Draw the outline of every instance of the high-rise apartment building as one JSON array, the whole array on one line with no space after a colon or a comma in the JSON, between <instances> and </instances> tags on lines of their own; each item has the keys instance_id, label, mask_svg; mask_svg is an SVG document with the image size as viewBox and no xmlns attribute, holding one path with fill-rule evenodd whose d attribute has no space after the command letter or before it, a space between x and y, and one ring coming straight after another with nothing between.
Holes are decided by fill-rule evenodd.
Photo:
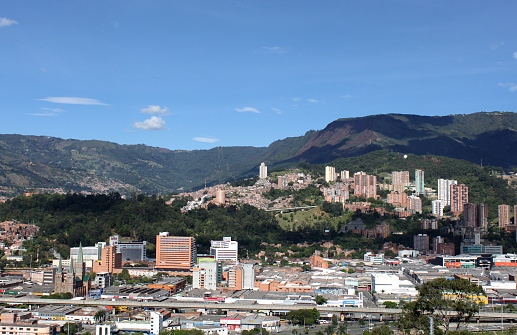
<instances>
[{"instance_id":1,"label":"high-rise apartment building","mask_svg":"<svg viewBox=\"0 0 517 335\"><path fill-rule=\"evenodd\" d=\"M326 166L325 169L325 181L328 182L332 182L336 181L336 177L335 168L331 166Z\"/></svg>"},{"instance_id":2,"label":"high-rise apartment building","mask_svg":"<svg viewBox=\"0 0 517 335\"><path fill-rule=\"evenodd\" d=\"M238 261L238 241L232 241L230 237L223 237L223 240L219 241L211 241L210 255L215 256L216 261L227 261L235 263Z\"/></svg>"},{"instance_id":3,"label":"high-rise apartment building","mask_svg":"<svg viewBox=\"0 0 517 335\"><path fill-rule=\"evenodd\" d=\"M446 243L445 242L443 238L444 237L438 236L432 239L433 248L431 249L435 252L433 253L437 253L438 249L438 244L442 243Z\"/></svg>"},{"instance_id":4,"label":"high-rise apartment building","mask_svg":"<svg viewBox=\"0 0 517 335\"><path fill-rule=\"evenodd\" d=\"M160 269L183 270L189 270L195 266L196 262L197 250L194 237L170 236L168 232L161 232L156 237L156 268Z\"/></svg>"},{"instance_id":5,"label":"high-rise apartment building","mask_svg":"<svg viewBox=\"0 0 517 335\"><path fill-rule=\"evenodd\" d=\"M465 226L473 228L481 228L486 230L488 226L488 205L484 204L476 204L468 203L464 205L464 216Z\"/></svg>"},{"instance_id":6,"label":"high-rise apartment building","mask_svg":"<svg viewBox=\"0 0 517 335\"><path fill-rule=\"evenodd\" d=\"M450 186L454 184L455 185L457 184L457 180L438 179L437 185L438 187L437 193L438 199L444 202L444 206L450 206L451 202L450 200L451 196L451 190Z\"/></svg>"},{"instance_id":7,"label":"high-rise apartment building","mask_svg":"<svg viewBox=\"0 0 517 335\"><path fill-rule=\"evenodd\" d=\"M354 174L354 196L358 196L363 197L367 199L371 197L376 198L377 196L377 177L373 175L369 175L362 171Z\"/></svg>"},{"instance_id":8,"label":"high-rise apartment building","mask_svg":"<svg viewBox=\"0 0 517 335\"><path fill-rule=\"evenodd\" d=\"M477 227L483 228L485 230L489 229L488 228L488 205L486 204L477 204Z\"/></svg>"},{"instance_id":9,"label":"high-rise apartment building","mask_svg":"<svg viewBox=\"0 0 517 335\"><path fill-rule=\"evenodd\" d=\"M267 167L264 162L262 162L259 168L259 177L260 179L264 179L267 178Z\"/></svg>"},{"instance_id":10,"label":"high-rise apartment building","mask_svg":"<svg viewBox=\"0 0 517 335\"><path fill-rule=\"evenodd\" d=\"M408 186L410 183L410 175L409 171L393 171L392 174L392 185Z\"/></svg>"},{"instance_id":11,"label":"high-rise apartment building","mask_svg":"<svg viewBox=\"0 0 517 335\"><path fill-rule=\"evenodd\" d=\"M232 267L228 270L228 288L235 290L254 290L255 275L255 271L253 265L254 264L242 264Z\"/></svg>"},{"instance_id":12,"label":"high-rise apartment building","mask_svg":"<svg viewBox=\"0 0 517 335\"><path fill-rule=\"evenodd\" d=\"M341 181L345 181L345 180L350 178L350 172L346 170L344 170L340 172L340 175Z\"/></svg>"},{"instance_id":13,"label":"high-rise apartment building","mask_svg":"<svg viewBox=\"0 0 517 335\"><path fill-rule=\"evenodd\" d=\"M477 209L476 205L471 203L468 203L464 205L464 212L463 210L465 226L470 227L477 227Z\"/></svg>"},{"instance_id":14,"label":"high-rise apartment building","mask_svg":"<svg viewBox=\"0 0 517 335\"><path fill-rule=\"evenodd\" d=\"M409 203L408 210L412 212L413 213L422 213L422 201L420 197L412 195L408 197Z\"/></svg>"},{"instance_id":15,"label":"high-rise apartment building","mask_svg":"<svg viewBox=\"0 0 517 335\"><path fill-rule=\"evenodd\" d=\"M441 200L436 199L438 200L432 200L432 214L437 217L442 217L444 212L443 210L444 206L444 202Z\"/></svg>"},{"instance_id":16,"label":"high-rise apartment building","mask_svg":"<svg viewBox=\"0 0 517 335\"><path fill-rule=\"evenodd\" d=\"M498 218L499 226L500 228L504 228L510 224L510 206L508 205L503 204L498 206Z\"/></svg>"},{"instance_id":17,"label":"high-rise apartment building","mask_svg":"<svg viewBox=\"0 0 517 335\"><path fill-rule=\"evenodd\" d=\"M450 211L457 214L462 213L464 209L464 205L468 203L468 187L464 184L451 184L450 187Z\"/></svg>"},{"instance_id":18,"label":"high-rise apartment building","mask_svg":"<svg viewBox=\"0 0 517 335\"><path fill-rule=\"evenodd\" d=\"M101 256L100 261L94 262L93 267L93 272L98 273L108 272L109 273L113 273L114 269L118 269L122 268L123 263L122 262L122 253L117 252L117 248L114 244L109 246L105 246L101 251Z\"/></svg>"},{"instance_id":19,"label":"high-rise apartment building","mask_svg":"<svg viewBox=\"0 0 517 335\"><path fill-rule=\"evenodd\" d=\"M289 179L287 177L279 176L278 179L278 188L281 189L287 189L289 185Z\"/></svg>"},{"instance_id":20,"label":"high-rise apartment building","mask_svg":"<svg viewBox=\"0 0 517 335\"><path fill-rule=\"evenodd\" d=\"M408 207L409 205L409 201L408 196L406 193L402 192L401 193L397 192L392 192L387 195L387 203L389 203L395 206L396 207Z\"/></svg>"},{"instance_id":21,"label":"high-rise apartment building","mask_svg":"<svg viewBox=\"0 0 517 335\"><path fill-rule=\"evenodd\" d=\"M415 182L416 194L418 195L425 194L424 181L424 171L419 169L416 169L415 172Z\"/></svg>"},{"instance_id":22,"label":"high-rise apartment building","mask_svg":"<svg viewBox=\"0 0 517 335\"><path fill-rule=\"evenodd\" d=\"M201 261L193 268L192 277L192 287L196 288L212 290L216 290L222 280L222 267L220 262L216 261Z\"/></svg>"},{"instance_id":23,"label":"high-rise apartment building","mask_svg":"<svg viewBox=\"0 0 517 335\"><path fill-rule=\"evenodd\" d=\"M429 249L429 236L426 234L417 234L419 235L414 235L414 245L413 249L416 250L420 251L424 254L426 254Z\"/></svg>"},{"instance_id":24,"label":"high-rise apartment building","mask_svg":"<svg viewBox=\"0 0 517 335\"><path fill-rule=\"evenodd\" d=\"M216 203L220 205L225 204L226 200L225 195L225 190L223 189L218 189L216 192Z\"/></svg>"}]
</instances>

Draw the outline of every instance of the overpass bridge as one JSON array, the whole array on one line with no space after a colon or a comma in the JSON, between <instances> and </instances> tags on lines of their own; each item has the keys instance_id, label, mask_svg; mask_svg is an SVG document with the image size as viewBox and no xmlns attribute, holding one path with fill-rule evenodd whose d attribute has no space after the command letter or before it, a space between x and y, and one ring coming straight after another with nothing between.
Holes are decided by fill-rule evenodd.
<instances>
[{"instance_id":1,"label":"overpass bridge","mask_svg":"<svg viewBox=\"0 0 517 335\"><path fill-rule=\"evenodd\" d=\"M1 297L0 302L12 305L65 305L88 306L113 306L128 307L151 308L186 309L216 309L240 311L287 311L316 308L319 312L332 313L358 314L379 315L394 315L402 313L402 309L376 308L339 307L305 304L258 304L250 302L239 303L207 302L188 302L169 299L162 301L143 301L127 299L123 300L91 299L78 300L56 299L42 299L32 296L25 296L23 297ZM481 312L473 316L473 320L501 320L517 322L517 313Z\"/></svg>"}]
</instances>

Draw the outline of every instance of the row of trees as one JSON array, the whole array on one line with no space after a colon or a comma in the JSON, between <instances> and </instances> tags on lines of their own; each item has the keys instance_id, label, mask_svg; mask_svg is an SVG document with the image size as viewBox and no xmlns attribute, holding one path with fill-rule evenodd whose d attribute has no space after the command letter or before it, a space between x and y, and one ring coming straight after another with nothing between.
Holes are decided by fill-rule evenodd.
<instances>
[{"instance_id":1,"label":"row of trees","mask_svg":"<svg viewBox=\"0 0 517 335\"><path fill-rule=\"evenodd\" d=\"M419 295L416 300L403 305L403 312L397 325L401 331L410 331L415 330L420 333L429 334L431 317L433 320L434 334L450 334L459 332L463 327L467 325L480 310L480 306L487 298L482 287L465 279L450 279L440 278L426 283L419 288ZM295 325L311 326L317 322L321 314L315 309L304 309L289 312L286 317ZM388 326L384 325L362 334L371 335L389 335L394 333ZM330 326L325 329L325 333L329 330L329 335L344 333L344 327L337 327L338 323L336 317ZM386 308L398 308L397 303L386 304ZM324 303L324 297L316 296L318 304ZM456 323L454 329L450 329L452 322Z\"/></svg>"}]
</instances>

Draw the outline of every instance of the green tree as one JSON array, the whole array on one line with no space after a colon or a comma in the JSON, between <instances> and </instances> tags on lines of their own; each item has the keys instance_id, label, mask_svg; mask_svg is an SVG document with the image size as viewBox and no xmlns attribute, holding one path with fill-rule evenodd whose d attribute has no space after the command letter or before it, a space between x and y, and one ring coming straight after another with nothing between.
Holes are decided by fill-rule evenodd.
<instances>
[{"instance_id":1,"label":"green tree","mask_svg":"<svg viewBox=\"0 0 517 335\"><path fill-rule=\"evenodd\" d=\"M325 298L321 295L317 295L315 298L315 302L319 305L323 305L323 304L327 303L327 299Z\"/></svg>"},{"instance_id":2,"label":"green tree","mask_svg":"<svg viewBox=\"0 0 517 335\"><path fill-rule=\"evenodd\" d=\"M378 327L376 327L371 331L371 335L390 335L394 334L394 330L393 332L387 325L382 325Z\"/></svg>"},{"instance_id":3,"label":"green tree","mask_svg":"<svg viewBox=\"0 0 517 335\"><path fill-rule=\"evenodd\" d=\"M347 333L347 327L346 322L345 320L345 324L340 324L338 327L337 331L337 335L346 335Z\"/></svg>"},{"instance_id":4,"label":"green tree","mask_svg":"<svg viewBox=\"0 0 517 335\"><path fill-rule=\"evenodd\" d=\"M118 279L125 282L131 279L128 269L122 269L121 273L119 274L118 275Z\"/></svg>"},{"instance_id":5,"label":"green tree","mask_svg":"<svg viewBox=\"0 0 517 335\"><path fill-rule=\"evenodd\" d=\"M453 319L457 322L455 330L467 324L475 314L479 312L479 296L486 296L481 286L471 283L467 280L463 279L458 279L448 280L444 278L440 278L426 283L419 289L419 296L417 300L405 305L399 324L399 328L404 329L415 329L428 331L429 325L428 316L433 316L435 326L441 325L445 328L445 333L449 332L450 324Z\"/></svg>"},{"instance_id":6,"label":"green tree","mask_svg":"<svg viewBox=\"0 0 517 335\"><path fill-rule=\"evenodd\" d=\"M304 326L316 324L315 323L319 320L320 315L319 311L315 308L311 309L302 309L294 311L290 311L286 316L286 318L296 325L306 325Z\"/></svg>"},{"instance_id":7,"label":"green tree","mask_svg":"<svg viewBox=\"0 0 517 335\"><path fill-rule=\"evenodd\" d=\"M74 323L68 322L70 323L66 323L62 326L63 332L67 335L72 335L82 330L82 328L80 324Z\"/></svg>"},{"instance_id":8,"label":"green tree","mask_svg":"<svg viewBox=\"0 0 517 335\"><path fill-rule=\"evenodd\" d=\"M97 311L94 316L94 319L96 323L102 322L105 319L106 315L106 311L104 309L100 309L102 310Z\"/></svg>"},{"instance_id":9,"label":"green tree","mask_svg":"<svg viewBox=\"0 0 517 335\"><path fill-rule=\"evenodd\" d=\"M397 303L390 301L386 301L382 304L387 308L396 308L398 307Z\"/></svg>"},{"instance_id":10,"label":"green tree","mask_svg":"<svg viewBox=\"0 0 517 335\"><path fill-rule=\"evenodd\" d=\"M332 325L327 325L329 326L325 327L324 332L327 335L332 335L334 332L334 328L336 328Z\"/></svg>"}]
</instances>

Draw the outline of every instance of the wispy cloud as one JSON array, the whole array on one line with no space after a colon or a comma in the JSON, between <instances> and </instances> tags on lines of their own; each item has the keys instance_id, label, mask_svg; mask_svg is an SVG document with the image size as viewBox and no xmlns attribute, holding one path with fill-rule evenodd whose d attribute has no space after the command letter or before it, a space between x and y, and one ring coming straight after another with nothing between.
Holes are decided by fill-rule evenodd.
<instances>
[{"instance_id":1,"label":"wispy cloud","mask_svg":"<svg viewBox=\"0 0 517 335\"><path fill-rule=\"evenodd\" d=\"M350 94L345 94L347 95L343 95L342 98L347 99L353 98L352 97L352 95Z\"/></svg>"},{"instance_id":2,"label":"wispy cloud","mask_svg":"<svg viewBox=\"0 0 517 335\"><path fill-rule=\"evenodd\" d=\"M40 108L43 110L49 111L55 113L60 113L65 112L65 110L58 108Z\"/></svg>"},{"instance_id":3,"label":"wispy cloud","mask_svg":"<svg viewBox=\"0 0 517 335\"><path fill-rule=\"evenodd\" d=\"M41 108L42 112L36 113L26 113L26 115L41 116L57 116L61 113L66 111L65 110L58 108Z\"/></svg>"},{"instance_id":4,"label":"wispy cloud","mask_svg":"<svg viewBox=\"0 0 517 335\"><path fill-rule=\"evenodd\" d=\"M296 102L297 102L301 100L301 98L297 97L291 99Z\"/></svg>"},{"instance_id":5,"label":"wispy cloud","mask_svg":"<svg viewBox=\"0 0 517 335\"><path fill-rule=\"evenodd\" d=\"M10 26L16 24L18 24L18 22L14 20L3 17L0 17L0 28L3 27Z\"/></svg>"},{"instance_id":6,"label":"wispy cloud","mask_svg":"<svg viewBox=\"0 0 517 335\"><path fill-rule=\"evenodd\" d=\"M59 115L58 113L52 112L42 112L40 113L26 113L26 115L39 116L50 116L54 117Z\"/></svg>"},{"instance_id":7,"label":"wispy cloud","mask_svg":"<svg viewBox=\"0 0 517 335\"><path fill-rule=\"evenodd\" d=\"M199 142L208 143L214 143L219 141L219 139L211 137L195 137L192 139Z\"/></svg>"},{"instance_id":8,"label":"wispy cloud","mask_svg":"<svg viewBox=\"0 0 517 335\"><path fill-rule=\"evenodd\" d=\"M285 54L287 51L288 50L284 47L275 46L273 47L263 47L262 49L265 53L272 54Z\"/></svg>"},{"instance_id":9,"label":"wispy cloud","mask_svg":"<svg viewBox=\"0 0 517 335\"><path fill-rule=\"evenodd\" d=\"M306 101L313 104L317 104L321 102L320 101L316 99L314 99L310 98L312 99L307 99Z\"/></svg>"},{"instance_id":10,"label":"wispy cloud","mask_svg":"<svg viewBox=\"0 0 517 335\"><path fill-rule=\"evenodd\" d=\"M169 110L167 107L161 108L160 106L154 105L148 105L148 107L144 108L141 109L141 112L144 113L156 115L169 115Z\"/></svg>"},{"instance_id":11,"label":"wispy cloud","mask_svg":"<svg viewBox=\"0 0 517 335\"><path fill-rule=\"evenodd\" d=\"M133 123L133 128L151 131L160 130L166 129L166 122L160 117L162 116L151 116L150 118L145 120L141 122L137 122Z\"/></svg>"},{"instance_id":12,"label":"wispy cloud","mask_svg":"<svg viewBox=\"0 0 517 335\"><path fill-rule=\"evenodd\" d=\"M516 59L517 59L517 51L513 53L513 57Z\"/></svg>"},{"instance_id":13,"label":"wispy cloud","mask_svg":"<svg viewBox=\"0 0 517 335\"><path fill-rule=\"evenodd\" d=\"M491 50L494 50L504 45L504 42L500 41L498 42L493 43L489 46Z\"/></svg>"},{"instance_id":14,"label":"wispy cloud","mask_svg":"<svg viewBox=\"0 0 517 335\"><path fill-rule=\"evenodd\" d=\"M234 109L238 112L248 112L257 113L257 114L261 112L255 108L251 107L244 107L242 108L236 108Z\"/></svg>"},{"instance_id":15,"label":"wispy cloud","mask_svg":"<svg viewBox=\"0 0 517 335\"><path fill-rule=\"evenodd\" d=\"M517 92L517 84L513 83L499 83L498 85L502 87L508 88L507 89L511 92Z\"/></svg>"},{"instance_id":16,"label":"wispy cloud","mask_svg":"<svg viewBox=\"0 0 517 335\"><path fill-rule=\"evenodd\" d=\"M279 115L283 113L282 110L281 110L277 108L271 108L276 114L280 114Z\"/></svg>"},{"instance_id":17,"label":"wispy cloud","mask_svg":"<svg viewBox=\"0 0 517 335\"><path fill-rule=\"evenodd\" d=\"M96 99L95 99L76 97L46 97L48 98L38 99L38 100L50 102L55 103L67 104L88 105L108 105Z\"/></svg>"}]
</instances>

